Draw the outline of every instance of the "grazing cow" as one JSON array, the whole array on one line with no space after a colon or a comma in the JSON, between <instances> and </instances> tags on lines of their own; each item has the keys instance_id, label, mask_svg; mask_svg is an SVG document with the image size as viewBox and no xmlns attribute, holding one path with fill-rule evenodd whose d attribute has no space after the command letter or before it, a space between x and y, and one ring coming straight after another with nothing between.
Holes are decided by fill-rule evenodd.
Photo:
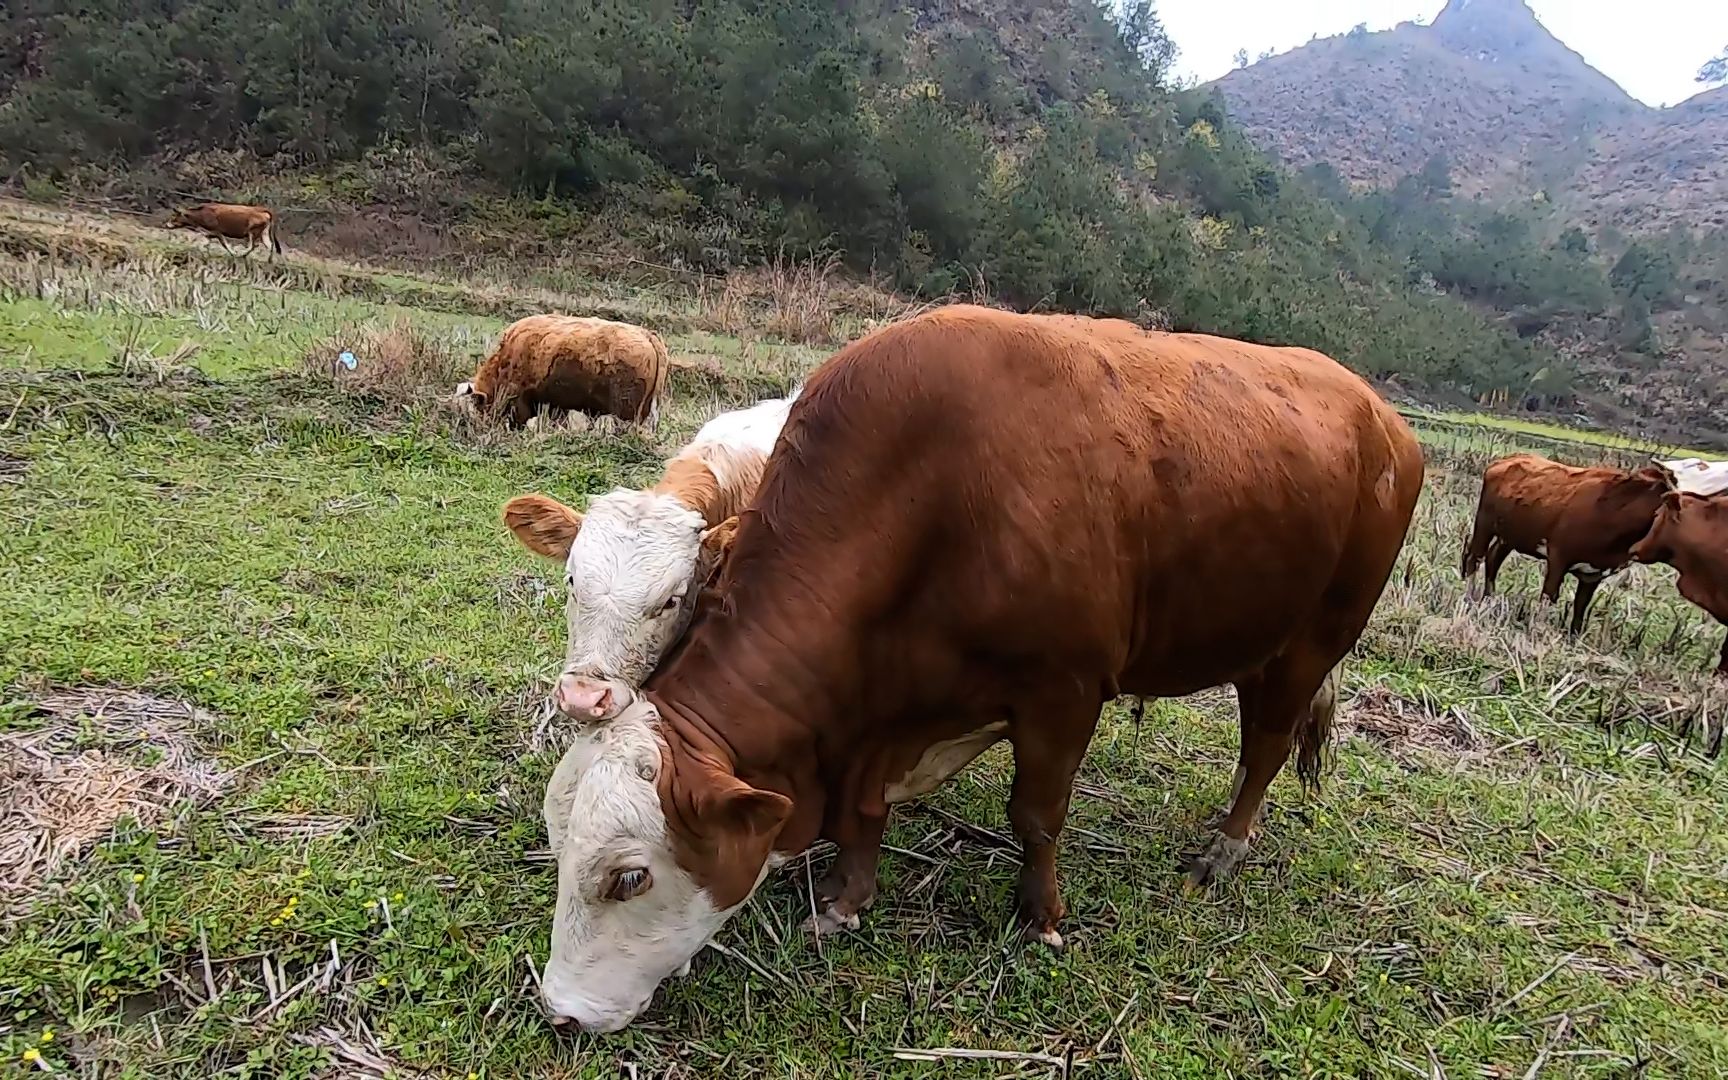
<instances>
[{"instance_id":1,"label":"grazing cow","mask_svg":"<svg viewBox=\"0 0 1728 1080\"><path fill-rule=\"evenodd\" d=\"M1690 493L1673 492L1666 496L1647 535L1632 548L1632 558L1641 563L1666 563L1676 568L1680 594L1723 624L1728 624L1728 496L1708 497ZM1725 639L1717 674L1728 678L1728 640Z\"/></svg>"},{"instance_id":2,"label":"grazing cow","mask_svg":"<svg viewBox=\"0 0 1728 1080\"><path fill-rule=\"evenodd\" d=\"M527 549L566 565L568 650L555 696L559 708L574 719L605 719L628 702L688 623L701 587L710 577L736 530L736 517L753 495L797 390L792 395L714 417L667 465L661 480L648 491L620 489L591 500L586 515L542 494L513 497L504 507L504 523Z\"/></svg>"},{"instance_id":3,"label":"grazing cow","mask_svg":"<svg viewBox=\"0 0 1728 1080\"><path fill-rule=\"evenodd\" d=\"M274 214L266 208L246 205L219 203L205 203L197 206L174 210L167 225L170 229L193 228L220 242L226 252L233 254L227 243L228 239L245 240L249 243L243 255L248 256L262 243L266 245L267 259L272 260L282 249L274 229Z\"/></svg>"},{"instance_id":4,"label":"grazing cow","mask_svg":"<svg viewBox=\"0 0 1728 1080\"><path fill-rule=\"evenodd\" d=\"M506 328L496 349L480 364L471 381L460 383L453 396L458 406L474 415L485 410L501 412L516 427L527 423L541 407L609 416L654 428L657 424L659 399L665 391L671 361L662 338L646 328L595 318L545 314L523 318Z\"/></svg>"},{"instance_id":5,"label":"grazing cow","mask_svg":"<svg viewBox=\"0 0 1728 1080\"><path fill-rule=\"evenodd\" d=\"M1485 471L1472 533L1462 557L1461 574L1468 582L1480 565L1484 572L1484 594L1492 595L1502 562L1514 551L1547 561L1542 596L1549 603L1555 602L1567 573L1577 578L1570 628L1572 636L1580 633L1590 604L1601 582L1630 564L1632 546L1647 533L1665 493L1671 489L1674 479L1662 466L1650 465L1631 472L1607 467L1573 467L1528 453L1495 460Z\"/></svg>"},{"instance_id":6,"label":"grazing cow","mask_svg":"<svg viewBox=\"0 0 1728 1080\"><path fill-rule=\"evenodd\" d=\"M544 812L559 861L559 894L543 991L552 1016L602 1031L624 1027L750 896L772 866L826 836L840 848L810 925L819 933L853 927L872 900L888 805L929 793L999 739L1012 743L1015 773L1007 813L1023 848L1018 917L1033 937L1060 946L1056 850L1076 773L1104 704L1121 693L1167 697L1233 682L1241 705L1242 748L1229 810L1189 877L1198 884L1229 873L1242 861L1268 785L1296 747L1299 774L1317 780L1336 699L1336 668L1362 632L1400 550L1423 480L1422 452L1404 422L1357 376L1316 352L1143 331L1128 323L952 306L886 327L845 348L811 376L791 412L712 595L634 704L576 739L549 783Z\"/></svg>"}]
</instances>

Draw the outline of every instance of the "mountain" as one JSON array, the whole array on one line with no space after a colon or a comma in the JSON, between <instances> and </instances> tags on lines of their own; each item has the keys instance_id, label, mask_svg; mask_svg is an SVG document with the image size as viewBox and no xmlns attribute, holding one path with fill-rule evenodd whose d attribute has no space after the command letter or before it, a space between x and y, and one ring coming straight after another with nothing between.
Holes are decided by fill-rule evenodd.
<instances>
[{"instance_id":1,"label":"mountain","mask_svg":"<svg viewBox=\"0 0 1728 1080\"><path fill-rule=\"evenodd\" d=\"M1587 158L1594 133L1641 122L1648 110L1547 32L1522 0L1452 0L1430 27L1407 22L1382 34L1358 31L1322 40L1233 72L1216 82L1235 118L1261 146L1296 167L1327 161L1352 185L1385 186L1419 170L1436 155L1447 159L1461 194L1538 189Z\"/></svg>"},{"instance_id":2,"label":"mountain","mask_svg":"<svg viewBox=\"0 0 1728 1080\"><path fill-rule=\"evenodd\" d=\"M1576 374L1581 408L1598 421L1693 445L1728 440L1728 88L1709 91L1666 110L1642 105L1548 32L1523 0L1451 0L1430 26L1407 23L1378 34L1359 29L1310 44L1230 73L1212 85L1229 113L1260 147L1293 168L1327 166L1356 194L1405 189L1400 180L1450 174L1450 201L1464 214L1494 211L1519 219L1538 240L1590 251L1615 285L1614 303L1590 304L1469 297L1560 354Z\"/></svg>"}]
</instances>

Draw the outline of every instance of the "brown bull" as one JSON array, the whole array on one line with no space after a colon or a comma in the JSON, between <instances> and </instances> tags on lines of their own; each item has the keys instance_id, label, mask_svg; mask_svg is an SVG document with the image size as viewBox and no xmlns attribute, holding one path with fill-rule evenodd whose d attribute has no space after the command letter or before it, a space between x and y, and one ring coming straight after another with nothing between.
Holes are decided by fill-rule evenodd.
<instances>
[{"instance_id":1,"label":"brown bull","mask_svg":"<svg viewBox=\"0 0 1728 1080\"><path fill-rule=\"evenodd\" d=\"M553 1015L606 1031L625 1025L751 894L771 866L828 837L840 852L818 891L817 932L855 926L876 895L876 867L889 805L931 791L1000 739L1014 748L1008 817L1023 846L1018 913L1029 934L1056 946L1065 909L1054 871L1073 781L1105 702L1121 693L1167 697L1234 683L1241 707L1242 748L1229 810L1190 875L1198 883L1232 872L1243 859L1268 786L1294 751L1303 777L1317 777L1336 698L1336 669L1364 628L1400 551L1423 478L1422 453L1406 424L1362 380L1322 354L1200 336L1147 333L1125 322L1014 314L957 305L893 325L850 345L816 371L793 407L708 605L632 706L574 742L548 786L545 812L561 880L543 989Z\"/></svg>"},{"instance_id":2,"label":"brown bull","mask_svg":"<svg viewBox=\"0 0 1728 1080\"><path fill-rule=\"evenodd\" d=\"M1728 624L1728 495L1709 497L1675 492L1667 495L1647 536L1632 548L1632 558L1641 563L1668 563L1679 572L1678 587L1680 594L1723 624ZM1725 640L1717 674L1728 678L1728 640Z\"/></svg>"},{"instance_id":3,"label":"brown bull","mask_svg":"<svg viewBox=\"0 0 1728 1080\"><path fill-rule=\"evenodd\" d=\"M264 207L219 203L205 203L197 206L175 210L166 226L171 229L191 228L199 231L221 243L225 251L232 254L227 240L246 240L248 245L243 254L248 256L263 242L267 248L267 258L272 260L282 249L274 229L274 214Z\"/></svg>"},{"instance_id":4,"label":"brown bull","mask_svg":"<svg viewBox=\"0 0 1728 1080\"><path fill-rule=\"evenodd\" d=\"M1495 460L1485 471L1473 529L1462 558L1461 574L1467 581L1482 566L1485 593L1491 595L1503 561L1514 551L1547 561L1541 596L1550 603L1555 602L1567 574L1577 577L1570 627L1570 634L1580 634L1591 601L1603 580L1630 565L1632 546L1648 532L1665 493L1672 489L1673 479L1665 469L1652 465L1633 471L1601 467L1573 467L1528 453Z\"/></svg>"}]
</instances>

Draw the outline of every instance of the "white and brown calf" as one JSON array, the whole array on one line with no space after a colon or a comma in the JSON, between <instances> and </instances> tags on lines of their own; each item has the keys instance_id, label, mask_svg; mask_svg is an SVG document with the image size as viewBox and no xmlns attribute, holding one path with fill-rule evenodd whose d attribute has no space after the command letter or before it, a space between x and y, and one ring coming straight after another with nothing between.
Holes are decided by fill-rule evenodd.
<instances>
[{"instance_id":1,"label":"white and brown calf","mask_svg":"<svg viewBox=\"0 0 1728 1080\"><path fill-rule=\"evenodd\" d=\"M590 500L585 514L543 494L523 495L510 500L502 511L506 525L529 551L564 562L567 590L568 650L556 692L556 704L569 717L586 720L606 718L626 705L688 623L701 585L722 555L735 523L728 522L751 500L797 390L791 395L713 417L667 465L661 480L649 490L618 489Z\"/></svg>"}]
</instances>

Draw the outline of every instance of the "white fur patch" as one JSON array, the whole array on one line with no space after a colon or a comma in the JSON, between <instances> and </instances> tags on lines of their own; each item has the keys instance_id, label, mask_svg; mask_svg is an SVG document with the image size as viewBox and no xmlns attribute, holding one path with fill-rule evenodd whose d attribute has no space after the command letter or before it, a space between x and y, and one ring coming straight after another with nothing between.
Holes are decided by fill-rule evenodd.
<instances>
[{"instance_id":1,"label":"white fur patch","mask_svg":"<svg viewBox=\"0 0 1728 1080\"><path fill-rule=\"evenodd\" d=\"M610 722L585 731L566 753L547 788L544 811L558 859L558 899L553 920L551 952L542 977L542 991L550 1012L593 1031L615 1031L627 1025L648 1005L658 984L675 973L702 948L728 917L675 861L654 777L663 753L652 706L638 701ZM653 881L647 890L627 900L608 899L606 891L617 872L627 870L647 870Z\"/></svg>"},{"instance_id":2,"label":"white fur patch","mask_svg":"<svg viewBox=\"0 0 1728 1080\"><path fill-rule=\"evenodd\" d=\"M683 629L693 611L703 518L669 495L619 489L591 501L566 561L568 634L565 672L588 678L610 680L626 688L639 688Z\"/></svg>"},{"instance_id":3,"label":"white fur patch","mask_svg":"<svg viewBox=\"0 0 1728 1080\"><path fill-rule=\"evenodd\" d=\"M964 736L936 743L926 749L920 759L899 782L886 785L884 797L888 803L905 802L929 793L963 769L1005 734L1007 722L996 722Z\"/></svg>"}]
</instances>

